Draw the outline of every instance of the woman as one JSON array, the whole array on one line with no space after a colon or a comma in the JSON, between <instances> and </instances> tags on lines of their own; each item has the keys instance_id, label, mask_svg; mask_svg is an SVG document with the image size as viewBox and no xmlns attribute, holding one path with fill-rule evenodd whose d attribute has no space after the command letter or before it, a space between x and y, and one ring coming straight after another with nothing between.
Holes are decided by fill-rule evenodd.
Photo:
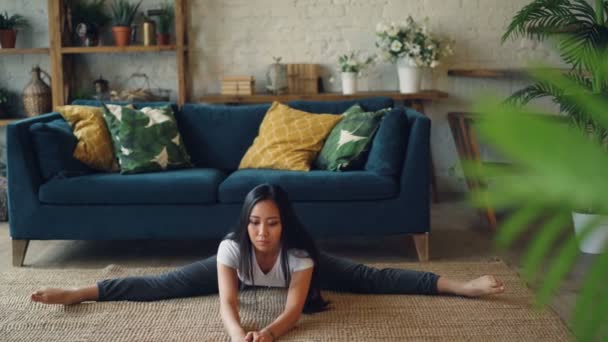
<instances>
[{"instance_id":1,"label":"woman","mask_svg":"<svg viewBox=\"0 0 608 342\"><path fill-rule=\"evenodd\" d=\"M466 282L455 281L432 273L393 268L377 269L323 253L319 253L312 238L298 220L284 190L278 186L263 184L255 188L246 196L237 228L220 243L217 255L162 275L124 278L103 280L94 285L72 289L47 288L36 291L30 296L33 301L50 304L74 304L86 301L115 301L119 300L148 301L219 293L221 317L226 330L233 341L273 341L291 329L300 318L302 312L311 313L324 310L328 303L321 295L320 289L327 290L374 294L452 294L471 297L500 293L504 291L504 284L492 276L485 276ZM258 331L245 331L241 325L238 310L238 285L284 287L288 289L285 307L282 313L268 326Z\"/></svg>"}]
</instances>

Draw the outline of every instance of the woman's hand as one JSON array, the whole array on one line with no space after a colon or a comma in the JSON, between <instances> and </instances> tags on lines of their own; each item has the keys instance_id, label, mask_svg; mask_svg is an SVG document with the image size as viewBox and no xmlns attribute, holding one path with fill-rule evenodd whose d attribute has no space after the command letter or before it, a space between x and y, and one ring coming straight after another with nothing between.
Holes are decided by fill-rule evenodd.
<instances>
[{"instance_id":1,"label":"woman's hand","mask_svg":"<svg viewBox=\"0 0 608 342\"><path fill-rule=\"evenodd\" d=\"M260 331L251 331L246 334L244 341L249 342L273 342L274 340L273 336L272 335L268 330L264 329Z\"/></svg>"}]
</instances>

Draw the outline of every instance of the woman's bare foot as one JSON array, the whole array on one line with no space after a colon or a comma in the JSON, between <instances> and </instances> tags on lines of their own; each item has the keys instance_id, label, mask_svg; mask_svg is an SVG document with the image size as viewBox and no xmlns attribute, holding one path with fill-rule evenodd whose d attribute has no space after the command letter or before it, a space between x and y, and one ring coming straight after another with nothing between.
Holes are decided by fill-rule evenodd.
<instances>
[{"instance_id":1,"label":"woman's bare foot","mask_svg":"<svg viewBox=\"0 0 608 342\"><path fill-rule=\"evenodd\" d=\"M47 304L76 304L81 302L81 298L78 294L78 289L72 289L50 288L44 288L31 293L31 301Z\"/></svg>"},{"instance_id":2,"label":"woman's bare foot","mask_svg":"<svg viewBox=\"0 0 608 342\"><path fill-rule=\"evenodd\" d=\"M478 278L469 281L464 283L458 294L469 297L477 297L494 294L499 294L505 291L504 283L495 277L490 275L485 275Z\"/></svg>"}]
</instances>

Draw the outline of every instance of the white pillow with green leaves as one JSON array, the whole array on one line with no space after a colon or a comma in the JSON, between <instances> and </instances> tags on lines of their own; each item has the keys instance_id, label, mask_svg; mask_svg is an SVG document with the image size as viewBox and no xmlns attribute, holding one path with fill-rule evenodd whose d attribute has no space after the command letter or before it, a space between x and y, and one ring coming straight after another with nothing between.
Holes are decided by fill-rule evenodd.
<instances>
[{"instance_id":1,"label":"white pillow with green leaves","mask_svg":"<svg viewBox=\"0 0 608 342\"><path fill-rule=\"evenodd\" d=\"M117 156L122 174L128 174L161 171L165 170L192 167L190 157L185 149L171 106L155 107L146 107L138 110L129 106L103 105L104 118L111 134L115 152Z\"/></svg>"}]
</instances>

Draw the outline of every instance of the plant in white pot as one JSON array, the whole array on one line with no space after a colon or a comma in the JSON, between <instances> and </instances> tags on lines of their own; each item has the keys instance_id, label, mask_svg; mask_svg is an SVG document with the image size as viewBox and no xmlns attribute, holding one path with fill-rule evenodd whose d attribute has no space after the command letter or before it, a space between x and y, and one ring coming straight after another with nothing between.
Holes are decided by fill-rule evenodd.
<instances>
[{"instance_id":1,"label":"plant in white pot","mask_svg":"<svg viewBox=\"0 0 608 342\"><path fill-rule=\"evenodd\" d=\"M394 23L379 23L376 28L376 45L380 50L380 54L384 60L397 65L399 78L399 89L401 93L415 93L419 91L421 82L423 68L434 68L438 66L441 58L453 54L450 43L440 39L428 31L426 18L424 25L419 25L410 15L406 21L398 24Z\"/></svg>"},{"instance_id":2,"label":"plant in white pot","mask_svg":"<svg viewBox=\"0 0 608 342\"><path fill-rule=\"evenodd\" d=\"M503 37L503 42L510 38L526 37L543 41L549 38L557 39L557 47L562 58L571 67L566 76L573 84L587 92L589 97L608 97L608 83L603 63L608 49L608 0L594 0L595 6L584 0L534 0L523 8L514 16ZM608 151L608 126L603 125L589 114L588 110L575 101L572 90L558 87L542 79L518 91L509 98L512 103L524 105L537 98L550 97L571 125L584 132ZM597 220L603 223L589 237L579 240L581 251L588 253L601 253L604 241L608 242L608 215L599 215L593 210L573 210L572 216L576 233L579 234L584 224L590 220Z\"/></svg>"},{"instance_id":3,"label":"plant in white pot","mask_svg":"<svg viewBox=\"0 0 608 342\"><path fill-rule=\"evenodd\" d=\"M358 52L351 52L347 54L339 56L338 60L341 73L342 87L343 94L348 95L357 93L357 80L367 68L373 64L375 60L375 56L369 56L365 59L361 59Z\"/></svg>"}]
</instances>

